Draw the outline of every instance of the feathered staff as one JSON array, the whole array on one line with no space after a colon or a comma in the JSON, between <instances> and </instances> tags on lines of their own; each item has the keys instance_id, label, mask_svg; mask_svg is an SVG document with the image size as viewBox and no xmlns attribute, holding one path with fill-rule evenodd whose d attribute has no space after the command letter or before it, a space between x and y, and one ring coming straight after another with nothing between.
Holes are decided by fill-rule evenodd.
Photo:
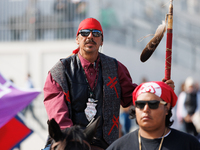
<instances>
[{"instance_id":1,"label":"feathered staff","mask_svg":"<svg viewBox=\"0 0 200 150\"><path fill-rule=\"evenodd\" d=\"M172 34L173 28L173 3L172 5L173 0L170 0L169 13L166 15L165 22L164 22L160 25L158 27L156 31L154 36L146 46L142 52L141 57L140 55L140 59L143 63L144 62L149 59L149 58L153 53L158 45L162 39L166 30L166 22L167 24L167 33L166 48L166 52L165 69L165 78L166 80L170 79L171 75L171 64L172 46L172 38L173 32ZM168 24L167 22L168 20Z\"/></svg>"},{"instance_id":2,"label":"feathered staff","mask_svg":"<svg viewBox=\"0 0 200 150\"><path fill-rule=\"evenodd\" d=\"M171 58L172 52L172 45L173 29L173 6L172 1L174 0L171 0L170 3L169 9L168 20L167 32L166 47L166 53L165 68L165 78L166 80L170 79L171 75L171 60L172 56Z\"/></svg>"}]
</instances>

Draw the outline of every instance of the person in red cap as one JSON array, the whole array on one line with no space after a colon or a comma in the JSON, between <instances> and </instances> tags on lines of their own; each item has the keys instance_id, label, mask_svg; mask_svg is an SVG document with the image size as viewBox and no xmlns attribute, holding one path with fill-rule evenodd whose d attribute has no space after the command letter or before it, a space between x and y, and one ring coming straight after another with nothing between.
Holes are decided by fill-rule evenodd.
<instances>
[{"instance_id":1,"label":"person in red cap","mask_svg":"<svg viewBox=\"0 0 200 150\"><path fill-rule=\"evenodd\" d=\"M62 129L68 128L74 125L79 125L84 128L99 116L101 116L101 120L95 136L91 144L92 148L97 147L100 149L105 149L115 140L119 137L119 114L120 104L124 107L132 106L132 92L137 86L137 84L133 83L130 74L125 66L114 58L107 56L99 52L99 48L103 45L104 34L100 22L94 18L87 18L82 21L79 26L76 35L76 42L78 45L77 49L73 51L73 55L67 58L60 60L49 72L44 87L44 104L50 121L53 117ZM173 81L168 80L167 83L174 86Z\"/></svg>"},{"instance_id":2,"label":"person in red cap","mask_svg":"<svg viewBox=\"0 0 200 150\"><path fill-rule=\"evenodd\" d=\"M134 106L131 107L130 115L132 118L136 118L136 121L140 128L133 131L133 132L129 133L112 143L106 150L128 150L132 149L139 150L200 150L200 144L197 138L191 135L177 130L169 127L174 123L170 119L172 115L172 108L176 105L177 97L173 90L170 86L163 82L157 81L150 82L146 82L139 85L134 91L132 95L133 103Z\"/></svg>"}]
</instances>

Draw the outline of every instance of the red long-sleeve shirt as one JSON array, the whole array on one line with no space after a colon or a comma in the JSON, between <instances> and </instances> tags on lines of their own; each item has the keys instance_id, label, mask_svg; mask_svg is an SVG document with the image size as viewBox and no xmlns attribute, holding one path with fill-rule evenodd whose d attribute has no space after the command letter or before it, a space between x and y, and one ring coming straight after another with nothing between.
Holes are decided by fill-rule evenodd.
<instances>
[{"instance_id":1,"label":"red long-sleeve shirt","mask_svg":"<svg viewBox=\"0 0 200 150\"><path fill-rule=\"evenodd\" d=\"M73 124L72 120L69 117L69 113L68 108L65 102L65 96L63 91L59 84L53 79L50 72L49 71L44 87L44 103L48 116L49 119L54 118L59 125L61 129L63 129L72 126ZM133 84L132 81L131 77L127 69L123 64L118 61L118 75L121 88L121 99L120 104L124 107L126 107L132 104L132 93L135 88L138 84ZM88 80L88 82L91 88L94 86L95 79L96 77L99 60L97 61L95 65L92 64L81 56L82 55L78 54L80 60L83 67L85 71L86 76Z\"/></svg>"}]
</instances>

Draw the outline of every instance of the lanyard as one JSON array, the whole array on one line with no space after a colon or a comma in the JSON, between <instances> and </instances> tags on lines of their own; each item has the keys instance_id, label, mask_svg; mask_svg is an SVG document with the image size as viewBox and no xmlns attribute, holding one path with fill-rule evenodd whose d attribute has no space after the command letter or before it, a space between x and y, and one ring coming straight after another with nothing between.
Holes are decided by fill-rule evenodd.
<instances>
[{"instance_id":1,"label":"lanyard","mask_svg":"<svg viewBox=\"0 0 200 150\"><path fill-rule=\"evenodd\" d=\"M88 81L87 77L85 73L85 71L83 67L82 65L82 67L86 81L88 85L88 89L90 93L90 98L94 97L93 96L93 92L96 86L99 72L100 65L100 61L98 64L97 73L95 79L94 86L93 86L91 90L91 88ZM99 59L99 58L98 57L98 59ZM95 60L95 62L96 62L96 61Z\"/></svg>"}]
</instances>

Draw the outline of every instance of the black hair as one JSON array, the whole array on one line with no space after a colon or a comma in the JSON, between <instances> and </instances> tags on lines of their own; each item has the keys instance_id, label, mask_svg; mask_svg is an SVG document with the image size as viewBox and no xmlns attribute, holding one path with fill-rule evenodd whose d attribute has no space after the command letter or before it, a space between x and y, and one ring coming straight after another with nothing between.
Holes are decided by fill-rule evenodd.
<instances>
[{"instance_id":1,"label":"black hair","mask_svg":"<svg viewBox=\"0 0 200 150\"><path fill-rule=\"evenodd\" d=\"M171 121L170 119L172 116L172 108L171 106L168 112L168 115L166 115L165 124L166 127L170 127L174 122L174 120Z\"/></svg>"}]
</instances>

